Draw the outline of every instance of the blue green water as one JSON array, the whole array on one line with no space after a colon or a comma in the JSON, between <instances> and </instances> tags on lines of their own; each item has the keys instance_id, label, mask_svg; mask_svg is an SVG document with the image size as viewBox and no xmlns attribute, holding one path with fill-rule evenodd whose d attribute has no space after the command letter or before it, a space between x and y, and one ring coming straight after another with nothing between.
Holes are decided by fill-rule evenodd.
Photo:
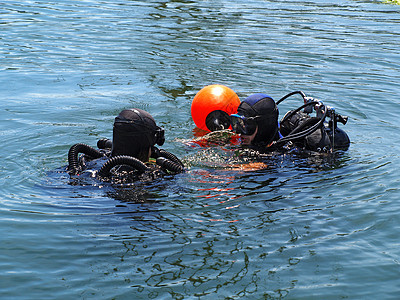
<instances>
[{"instance_id":1,"label":"blue green water","mask_svg":"<svg viewBox=\"0 0 400 300\"><path fill-rule=\"evenodd\" d=\"M399 158L400 6L377 1L290 0L286 1L177 1L93 1L0 1L0 133L1 137L0 160L0 299L237 299L397 299L400 289L400 223ZM261 171L245 172L223 169L225 150L219 147L205 148L187 146L182 140L192 140L194 125L190 113L191 100L201 87L214 83L224 84L235 90L241 99L255 92L266 92L276 99L298 89L325 102L350 119L344 128L352 140L350 149L332 162L279 156L268 160L269 168ZM163 147L184 159L189 171L168 180L123 190L100 184L73 185L65 174L55 173L56 168L66 165L68 148L78 141L95 146L98 139L112 136L112 120L123 108L137 107L149 111L166 130L167 141ZM295 99L280 104L281 114L299 105L299 100Z\"/></svg>"}]
</instances>

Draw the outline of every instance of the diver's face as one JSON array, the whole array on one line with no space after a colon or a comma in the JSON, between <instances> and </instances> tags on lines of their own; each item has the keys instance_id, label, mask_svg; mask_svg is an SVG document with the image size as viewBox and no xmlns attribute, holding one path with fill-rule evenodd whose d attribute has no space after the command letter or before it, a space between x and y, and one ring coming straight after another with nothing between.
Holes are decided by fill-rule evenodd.
<instances>
[{"instance_id":1,"label":"diver's face","mask_svg":"<svg viewBox=\"0 0 400 300\"><path fill-rule=\"evenodd\" d=\"M241 137L241 141L242 145L251 145L258 131L258 126L257 126L253 134L249 136L250 135L240 135Z\"/></svg>"}]
</instances>

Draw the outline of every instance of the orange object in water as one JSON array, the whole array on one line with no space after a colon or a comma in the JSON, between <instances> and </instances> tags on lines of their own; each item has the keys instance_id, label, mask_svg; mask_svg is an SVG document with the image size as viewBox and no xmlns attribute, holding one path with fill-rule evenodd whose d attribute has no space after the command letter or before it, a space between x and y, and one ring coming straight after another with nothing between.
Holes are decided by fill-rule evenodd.
<instances>
[{"instance_id":1,"label":"orange object in water","mask_svg":"<svg viewBox=\"0 0 400 300\"><path fill-rule=\"evenodd\" d=\"M206 119L208 115L212 112L217 111L222 111L230 115L236 113L238 107L240 103L240 100L236 93L231 89L223 85L215 84L214 85L210 85L203 88L196 94L192 102L191 109L191 113L193 120L198 128L203 130L210 131L206 124Z\"/></svg>"}]
</instances>

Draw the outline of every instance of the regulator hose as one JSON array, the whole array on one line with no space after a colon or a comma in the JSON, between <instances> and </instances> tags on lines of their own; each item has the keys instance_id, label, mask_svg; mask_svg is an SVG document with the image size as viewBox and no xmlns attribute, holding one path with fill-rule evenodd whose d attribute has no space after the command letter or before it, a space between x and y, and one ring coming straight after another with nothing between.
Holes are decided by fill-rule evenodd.
<instances>
[{"instance_id":1,"label":"regulator hose","mask_svg":"<svg viewBox=\"0 0 400 300\"><path fill-rule=\"evenodd\" d=\"M181 165L164 157L161 157L161 156L156 159L156 164L165 169L172 172L177 173L181 173L184 171L184 167Z\"/></svg>"},{"instance_id":2,"label":"regulator hose","mask_svg":"<svg viewBox=\"0 0 400 300\"><path fill-rule=\"evenodd\" d=\"M152 147L152 152L151 157L156 158L156 163L160 166L167 169L168 170L176 173L180 173L183 172L185 167L181 160L173 154L163 149L159 149L156 147ZM162 159L158 160L159 158L163 158L169 161L168 162L168 163Z\"/></svg>"},{"instance_id":3,"label":"regulator hose","mask_svg":"<svg viewBox=\"0 0 400 300\"><path fill-rule=\"evenodd\" d=\"M292 133L293 131L288 135L274 142L273 144L280 144L299 139L304 138L308 135L314 132L323 125L323 123L325 120L327 114L327 110L326 108L323 115L321 118L316 124L305 130L297 133Z\"/></svg>"},{"instance_id":4,"label":"regulator hose","mask_svg":"<svg viewBox=\"0 0 400 300\"><path fill-rule=\"evenodd\" d=\"M69 150L68 155L68 172L72 174L76 174L78 173L80 168L79 163L78 157L79 153L82 153L91 157L94 159L99 158L104 156L105 155L96 149L88 145L81 143L77 143L72 146Z\"/></svg>"},{"instance_id":5,"label":"regulator hose","mask_svg":"<svg viewBox=\"0 0 400 300\"><path fill-rule=\"evenodd\" d=\"M180 159L170 152L167 151L163 149L160 149L160 156L168 159L178 164L183 168L184 168L184 166Z\"/></svg>"},{"instance_id":6,"label":"regulator hose","mask_svg":"<svg viewBox=\"0 0 400 300\"><path fill-rule=\"evenodd\" d=\"M282 120L281 119L280 123L284 123L286 120L290 118L302 109L308 106L313 105L319 104L319 102L317 101L311 101L306 103L294 110L286 114Z\"/></svg>"},{"instance_id":7,"label":"regulator hose","mask_svg":"<svg viewBox=\"0 0 400 300\"><path fill-rule=\"evenodd\" d=\"M289 97L296 94L300 94L304 100L306 97L305 93L301 91L295 91L293 92L292 92L286 95L276 102L276 105L280 104L283 101Z\"/></svg>"},{"instance_id":8,"label":"regulator hose","mask_svg":"<svg viewBox=\"0 0 400 300\"><path fill-rule=\"evenodd\" d=\"M291 135L295 134L304 130L304 128L310 127L314 125L321 120L317 117L309 117L311 118L307 119L298 126L292 130L289 134L290 135Z\"/></svg>"},{"instance_id":9,"label":"regulator hose","mask_svg":"<svg viewBox=\"0 0 400 300\"><path fill-rule=\"evenodd\" d=\"M142 173L150 169L143 163L143 162L136 158L131 156L121 155L120 156L116 156L111 158L102 166L98 172L98 176L101 177L105 178L110 176L110 173L111 169L118 165L128 165L141 172Z\"/></svg>"}]
</instances>

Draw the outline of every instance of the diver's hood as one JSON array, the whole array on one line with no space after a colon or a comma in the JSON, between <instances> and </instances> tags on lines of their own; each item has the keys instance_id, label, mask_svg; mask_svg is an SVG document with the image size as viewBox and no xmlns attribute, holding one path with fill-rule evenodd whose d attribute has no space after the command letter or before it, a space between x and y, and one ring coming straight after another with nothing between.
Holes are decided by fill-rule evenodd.
<instances>
[{"instance_id":1,"label":"diver's hood","mask_svg":"<svg viewBox=\"0 0 400 300\"><path fill-rule=\"evenodd\" d=\"M112 156L123 155L133 156L140 159L144 152L148 152L149 148L157 144L161 146L165 142L164 134L164 130L156 125L154 118L150 114L143 110L134 108L134 109L123 110L115 119L113 130L113 139Z\"/></svg>"},{"instance_id":2,"label":"diver's hood","mask_svg":"<svg viewBox=\"0 0 400 300\"><path fill-rule=\"evenodd\" d=\"M253 141L254 144L270 144L278 133L278 120L279 112L276 104L274 100L269 95L261 93L257 93L252 95L248 97L239 105L238 110L238 114L247 117L253 117L259 116L261 117L256 119L258 130L256 135Z\"/></svg>"}]
</instances>

